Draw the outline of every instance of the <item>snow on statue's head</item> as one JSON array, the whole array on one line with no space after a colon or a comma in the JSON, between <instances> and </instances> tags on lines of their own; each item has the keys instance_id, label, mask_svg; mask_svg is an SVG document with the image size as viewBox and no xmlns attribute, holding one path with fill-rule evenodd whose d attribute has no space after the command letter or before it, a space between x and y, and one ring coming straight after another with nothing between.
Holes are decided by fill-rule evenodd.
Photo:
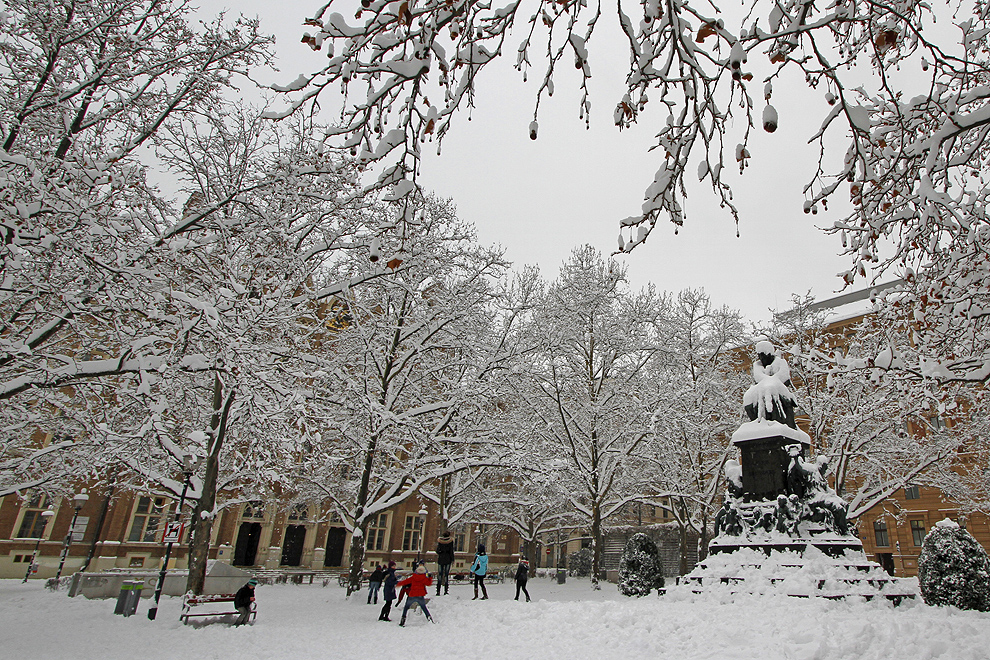
<instances>
[{"instance_id":1,"label":"snow on statue's head","mask_svg":"<svg viewBox=\"0 0 990 660\"><path fill-rule=\"evenodd\" d=\"M775 346L770 341L762 340L756 343L755 348L764 366L768 366L776 356Z\"/></svg>"}]
</instances>

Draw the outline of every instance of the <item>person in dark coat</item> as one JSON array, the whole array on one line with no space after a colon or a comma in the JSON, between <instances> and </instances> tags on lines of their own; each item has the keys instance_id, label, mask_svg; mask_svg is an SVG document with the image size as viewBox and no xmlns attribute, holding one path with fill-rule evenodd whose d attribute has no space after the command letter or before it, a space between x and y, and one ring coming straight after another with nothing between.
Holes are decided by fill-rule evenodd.
<instances>
[{"instance_id":1,"label":"person in dark coat","mask_svg":"<svg viewBox=\"0 0 990 660\"><path fill-rule=\"evenodd\" d=\"M372 597L375 605L378 601L378 595L381 584L384 577L384 572L382 566L376 563L375 569L369 577L369 581L368 604L372 604Z\"/></svg>"},{"instance_id":2,"label":"person in dark coat","mask_svg":"<svg viewBox=\"0 0 990 660\"><path fill-rule=\"evenodd\" d=\"M449 593L449 579L450 569L454 559L454 541L449 532L445 532L438 540L436 548L437 555L438 569L436 588L436 595L440 595L442 586L445 595Z\"/></svg>"},{"instance_id":3,"label":"person in dark coat","mask_svg":"<svg viewBox=\"0 0 990 660\"><path fill-rule=\"evenodd\" d=\"M520 589L526 595L526 602L531 601L530 596L526 587L528 579L529 567L529 562L524 558L520 560L515 576L516 591L515 600L519 600Z\"/></svg>"},{"instance_id":4,"label":"person in dark coat","mask_svg":"<svg viewBox=\"0 0 990 660\"><path fill-rule=\"evenodd\" d=\"M236 592L234 598L234 607L240 613L233 625L238 626L248 623L250 618L252 604L255 600L255 587L259 582L254 578L252 578Z\"/></svg>"},{"instance_id":5,"label":"person in dark coat","mask_svg":"<svg viewBox=\"0 0 990 660\"><path fill-rule=\"evenodd\" d=\"M392 606L392 602L396 597L396 593L395 589L398 579L396 575L396 563L393 561L388 563L388 567L384 573L383 587L382 591L384 603L379 620L389 622L389 616Z\"/></svg>"}]
</instances>

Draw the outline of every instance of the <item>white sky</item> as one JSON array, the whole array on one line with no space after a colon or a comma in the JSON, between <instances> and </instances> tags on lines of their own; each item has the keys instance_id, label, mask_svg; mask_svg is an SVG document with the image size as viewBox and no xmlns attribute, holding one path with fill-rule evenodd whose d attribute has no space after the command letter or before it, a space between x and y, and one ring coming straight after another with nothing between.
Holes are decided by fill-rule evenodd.
<instances>
[{"instance_id":1,"label":"white sky","mask_svg":"<svg viewBox=\"0 0 990 660\"><path fill-rule=\"evenodd\" d=\"M657 127L667 118L648 108L638 127L619 133L612 121L612 109L621 97L628 56L607 9L590 44L592 111L591 131L578 116L578 77L565 59L554 97L541 105L539 140L531 141L527 133L541 71L535 58L526 84L506 56L480 75L476 106L470 120L462 113L444 141L442 155L425 157L421 183L442 196L454 198L461 217L476 224L482 242L502 244L515 264L537 263L546 278L552 278L573 247L588 242L607 254L617 249L618 220L639 213L644 193L661 161L647 151ZM804 214L802 187L814 172L818 151L805 143L827 111L822 92L801 92L802 84L786 90L777 82L772 102L780 114L780 128L771 136L756 126L749 148L754 157L744 175L730 171L741 216L738 239L730 214L720 209L708 186L689 190L686 223L675 237L672 225L658 226L646 243L619 259L627 264L633 286L654 282L659 289L675 292L687 287L704 288L716 303L739 309L750 320L768 320L770 309L786 309L792 294L811 291L820 299L830 298L842 284L835 275L849 266L836 255L840 242L816 229L842 216L845 205L813 216ZM259 0L202 0L203 17L232 4L240 14L260 16L263 30L276 34L279 73L258 73L259 82L288 82L319 67L325 57L300 43L303 19L317 11L318 0L272 3ZM750 69L756 75L750 89L761 110L765 56L751 58ZM519 26L507 45L514 50L523 32ZM841 158L846 144L837 134L835 157Z\"/></svg>"}]
</instances>

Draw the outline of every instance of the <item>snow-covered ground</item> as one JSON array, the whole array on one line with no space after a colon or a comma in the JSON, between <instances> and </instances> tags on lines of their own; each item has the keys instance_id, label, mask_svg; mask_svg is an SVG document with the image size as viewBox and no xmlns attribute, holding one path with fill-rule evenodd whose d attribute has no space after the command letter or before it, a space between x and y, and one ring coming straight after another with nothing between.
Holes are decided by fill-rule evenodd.
<instances>
[{"instance_id":1,"label":"snow-covered ground","mask_svg":"<svg viewBox=\"0 0 990 660\"><path fill-rule=\"evenodd\" d=\"M142 601L137 615L126 619L113 614L115 600L89 600L45 592L40 581L0 580L0 658L7 660L57 659L150 660L159 658L265 660L416 658L427 660L458 659L593 660L796 659L984 660L990 656L990 614L931 608L919 603L895 608L886 603L838 602L771 596L681 599L676 597L631 599L620 596L612 584L595 593L584 579L560 585L539 578L529 583L534 602L515 602L512 584L489 586L490 601L470 601L470 586L454 585L449 596L434 597L429 604L437 624L428 624L420 613L412 614L405 629L394 623L377 622L379 607L366 605L364 595L347 601L338 586L300 585L259 586L259 614L256 625L236 629L219 623L199 628L179 624L180 598L164 598L156 622L147 620L148 600Z\"/></svg>"}]
</instances>

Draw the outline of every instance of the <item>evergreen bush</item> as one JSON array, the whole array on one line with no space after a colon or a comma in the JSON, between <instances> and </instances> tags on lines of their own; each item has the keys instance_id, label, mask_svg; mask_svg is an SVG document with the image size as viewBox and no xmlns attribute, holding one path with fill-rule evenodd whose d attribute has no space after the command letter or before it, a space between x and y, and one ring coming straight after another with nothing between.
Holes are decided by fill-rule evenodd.
<instances>
[{"instance_id":1,"label":"evergreen bush","mask_svg":"<svg viewBox=\"0 0 990 660\"><path fill-rule=\"evenodd\" d=\"M623 595L640 597L648 595L664 585L661 563L657 546L649 536L643 533L635 533L627 542L620 560L618 589Z\"/></svg>"},{"instance_id":2,"label":"evergreen bush","mask_svg":"<svg viewBox=\"0 0 990 660\"><path fill-rule=\"evenodd\" d=\"M937 524L926 536L919 560L919 582L922 597L927 604L933 606L954 606L961 609L971 609L990 612L990 559L980 544L964 529L951 520L945 519Z\"/></svg>"}]
</instances>

